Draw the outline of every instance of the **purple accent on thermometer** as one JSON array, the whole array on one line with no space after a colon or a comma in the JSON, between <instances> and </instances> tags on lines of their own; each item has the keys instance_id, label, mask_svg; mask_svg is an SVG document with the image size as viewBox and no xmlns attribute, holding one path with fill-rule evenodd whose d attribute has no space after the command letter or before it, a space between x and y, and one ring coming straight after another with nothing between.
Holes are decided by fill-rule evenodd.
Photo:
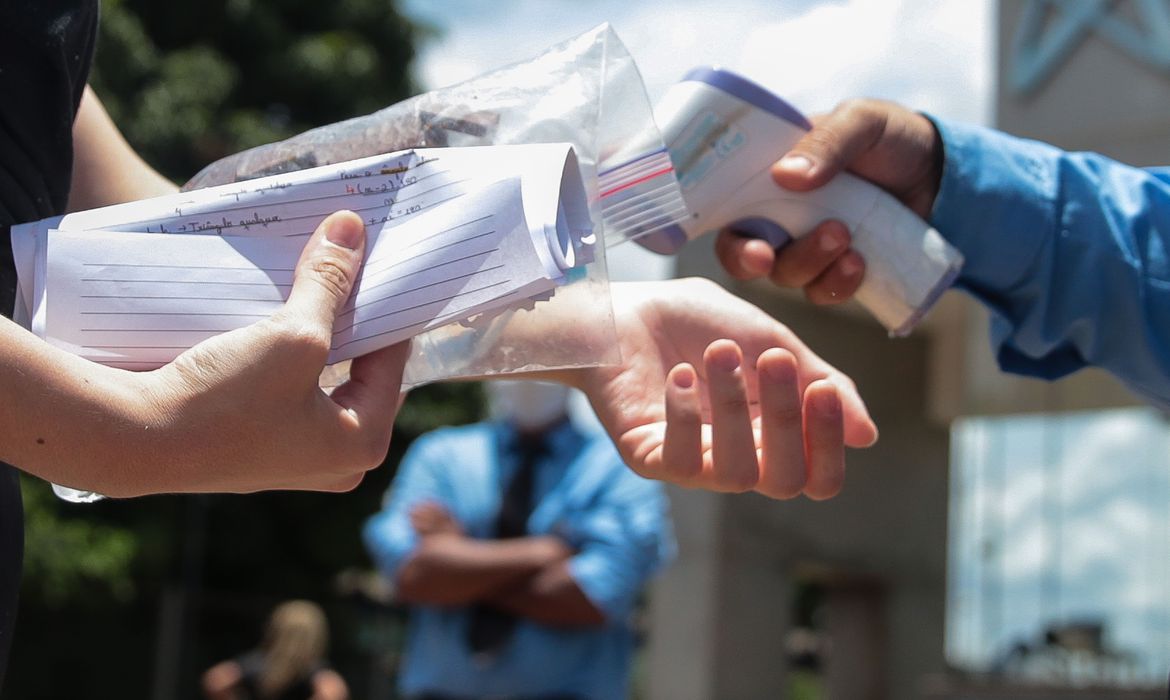
<instances>
[{"instance_id":1,"label":"purple accent on thermometer","mask_svg":"<svg viewBox=\"0 0 1170 700\"><path fill-rule=\"evenodd\" d=\"M641 245L651 251L663 255L672 255L677 253L688 240L685 232L679 224L672 224L664 228L639 236L635 240Z\"/></svg>"},{"instance_id":2,"label":"purple accent on thermometer","mask_svg":"<svg viewBox=\"0 0 1170 700\"><path fill-rule=\"evenodd\" d=\"M702 82L724 91L756 107L807 131L812 129L812 125L802 113L777 95L757 84L735 73L722 69L705 67L691 69L682 80Z\"/></svg>"},{"instance_id":3,"label":"purple accent on thermometer","mask_svg":"<svg viewBox=\"0 0 1170 700\"><path fill-rule=\"evenodd\" d=\"M770 244L774 249L779 249L791 241L792 237L784 228L769 219L758 217L751 217L738 220L729 225L730 230L739 235L763 240Z\"/></svg>"}]
</instances>

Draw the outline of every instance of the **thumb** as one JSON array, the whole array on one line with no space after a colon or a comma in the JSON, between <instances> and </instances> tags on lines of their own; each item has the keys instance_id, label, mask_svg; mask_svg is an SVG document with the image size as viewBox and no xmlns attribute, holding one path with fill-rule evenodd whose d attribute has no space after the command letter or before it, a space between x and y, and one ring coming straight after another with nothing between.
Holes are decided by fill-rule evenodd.
<instances>
[{"instance_id":1,"label":"thumb","mask_svg":"<svg viewBox=\"0 0 1170 700\"><path fill-rule=\"evenodd\" d=\"M339 211L327 217L318 227L304 248L296 268L293 285L285 309L306 322L319 324L325 328L332 329L336 315L350 296L363 259L365 240L364 224L356 214L350 211Z\"/></svg>"},{"instance_id":2,"label":"thumb","mask_svg":"<svg viewBox=\"0 0 1170 700\"><path fill-rule=\"evenodd\" d=\"M886 123L886 115L875 105L865 100L850 100L840 105L830 114L814 119L814 128L808 132L778 161L772 166L771 173L775 182L786 189L797 191L806 191L822 186L839 173L845 170L860 156L873 147L882 136Z\"/></svg>"}]
</instances>

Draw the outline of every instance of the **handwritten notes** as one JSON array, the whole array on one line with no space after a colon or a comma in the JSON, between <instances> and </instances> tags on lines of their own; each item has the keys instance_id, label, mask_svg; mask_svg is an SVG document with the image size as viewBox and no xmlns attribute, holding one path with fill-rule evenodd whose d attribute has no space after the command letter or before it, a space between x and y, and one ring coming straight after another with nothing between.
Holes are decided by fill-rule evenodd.
<instances>
[{"instance_id":1,"label":"handwritten notes","mask_svg":"<svg viewBox=\"0 0 1170 700\"><path fill-rule=\"evenodd\" d=\"M554 144L452 149L421 149L83 212L13 229L13 245L32 329L51 342L92 360L131 369L159 367L201 340L256 322L279 308L291 289L293 270L308 236L326 215L341 208L354 210L367 222L367 256L358 286L336 324L331 362L352 358L430 329L550 293L573 268L592 259L592 229L580 173L570 146Z\"/></svg>"}]
</instances>

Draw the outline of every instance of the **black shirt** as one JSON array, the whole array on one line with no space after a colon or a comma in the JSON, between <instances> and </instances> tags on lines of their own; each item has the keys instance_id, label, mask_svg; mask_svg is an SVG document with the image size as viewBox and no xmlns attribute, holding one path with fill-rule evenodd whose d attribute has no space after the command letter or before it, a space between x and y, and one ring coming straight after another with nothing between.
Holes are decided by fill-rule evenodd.
<instances>
[{"instance_id":1,"label":"black shirt","mask_svg":"<svg viewBox=\"0 0 1170 700\"><path fill-rule=\"evenodd\" d=\"M9 226L65 212L72 168L72 126L89 71L97 30L98 0L0 0L0 311L11 317L17 279L10 246ZM15 617L23 547L22 510L16 470L0 463L0 684L2 688ZM6 400L16 400L20 397L2 397Z\"/></svg>"},{"instance_id":2,"label":"black shirt","mask_svg":"<svg viewBox=\"0 0 1170 700\"><path fill-rule=\"evenodd\" d=\"M235 659L241 670L241 680L236 694L245 700L259 700L263 697L260 683L266 663L263 651L255 650ZM270 696L272 700L311 700L314 694L312 679L314 674L326 668L321 664L316 662L305 674L297 678L275 696Z\"/></svg>"}]
</instances>

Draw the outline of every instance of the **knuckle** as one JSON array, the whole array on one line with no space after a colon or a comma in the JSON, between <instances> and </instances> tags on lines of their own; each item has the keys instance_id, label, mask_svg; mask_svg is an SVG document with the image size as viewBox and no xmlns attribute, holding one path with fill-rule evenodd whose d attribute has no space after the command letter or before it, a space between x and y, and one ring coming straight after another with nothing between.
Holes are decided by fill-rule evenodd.
<instances>
[{"instance_id":1,"label":"knuckle","mask_svg":"<svg viewBox=\"0 0 1170 700\"><path fill-rule=\"evenodd\" d=\"M801 425L803 420L803 413L802 408L799 404L799 398L791 403L787 402L783 405L773 408L770 412L770 421L784 426Z\"/></svg>"},{"instance_id":2,"label":"knuckle","mask_svg":"<svg viewBox=\"0 0 1170 700\"><path fill-rule=\"evenodd\" d=\"M343 477L326 489L327 491L335 493L345 493L350 492L357 488L363 480L364 472L354 475Z\"/></svg>"},{"instance_id":3,"label":"knuckle","mask_svg":"<svg viewBox=\"0 0 1170 700\"><path fill-rule=\"evenodd\" d=\"M354 471L364 473L380 467L385 460L389 450L390 436L388 431L384 435L378 431L367 431L365 434L353 437L348 443L348 463Z\"/></svg>"},{"instance_id":4,"label":"knuckle","mask_svg":"<svg viewBox=\"0 0 1170 700\"><path fill-rule=\"evenodd\" d=\"M309 264L310 275L313 280L324 288L329 295L337 299L344 299L349 295L351 288L349 266L343 261L336 257L330 256L323 256L312 260Z\"/></svg>"},{"instance_id":5,"label":"knuckle","mask_svg":"<svg viewBox=\"0 0 1170 700\"><path fill-rule=\"evenodd\" d=\"M285 318L285 322L278 324L274 332L277 345L285 352L291 352L301 356L315 357L327 354L330 349L332 341L331 329L324 328L317 324L305 322L299 322Z\"/></svg>"},{"instance_id":6,"label":"knuckle","mask_svg":"<svg viewBox=\"0 0 1170 700\"><path fill-rule=\"evenodd\" d=\"M720 409L727 414L734 415L747 414L750 410L750 404L747 398L742 391L729 391L725 392L721 392L719 396L713 398L713 402L717 410Z\"/></svg>"},{"instance_id":7,"label":"knuckle","mask_svg":"<svg viewBox=\"0 0 1170 700\"><path fill-rule=\"evenodd\" d=\"M853 98L843 101L839 106L837 111L848 120L858 123L872 123L884 121L885 105L883 101L871 98L860 97L862 98Z\"/></svg>"},{"instance_id":8,"label":"knuckle","mask_svg":"<svg viewBox=\"0 0 1170 700\"><path fill-rule=\"evenodd\" d=\"M388 453L389 443L389 438L385 439L375 439L367 440L361 455L361 463L363 467L363 471L368 471L379 468L384 461Z\"/></svg>"},{"instance_id":9,"label":"knuckle","mask_svg":"<svg viewBox=\"0 0 1170 700\"><path fill-rule=\"evenodd\" d=\"M814 278L814 274L807 268L807 264L793 258L791 253L785 254L777 255L777 261L769 277L774 284L785 287L794 288L804 287Z\"/></svg>"},{"instance_id":10,"label":"knuckle","mask_svg":"<svg viewBox=\"0 0 1170 700\"><path fill-rule=\"evenodd\" d=\"M831 163L838 163L842 157L842 153L840 145L842 137L840 130L832 123L825 123L807 134L804 138L802 144L805 148Z\"/></svg>"}]
</instances>

